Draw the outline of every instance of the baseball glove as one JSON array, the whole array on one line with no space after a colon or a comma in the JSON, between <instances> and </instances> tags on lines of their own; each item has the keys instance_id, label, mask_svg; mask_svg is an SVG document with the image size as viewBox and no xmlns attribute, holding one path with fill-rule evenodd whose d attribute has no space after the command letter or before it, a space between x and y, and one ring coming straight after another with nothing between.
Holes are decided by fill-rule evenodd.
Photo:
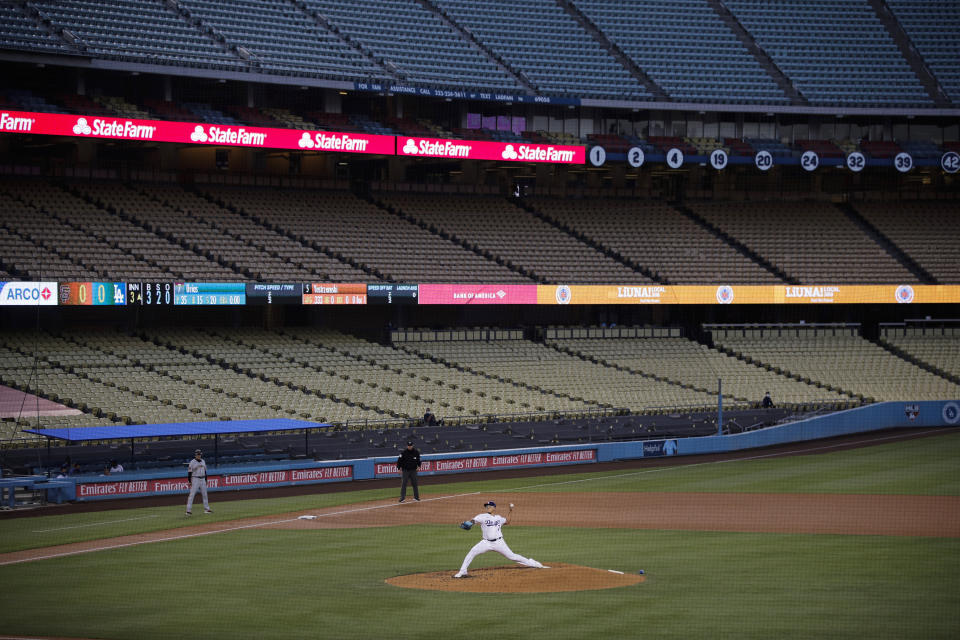
<instances>
[{"instance_id":1,"label":"baseball glove","mask_svg":"<svg viewBox=\"0 0 960 640\"><path fill-rule=\"evenodd\" d=\"M469 521L464 521L459 524L459 527L465 530L469 530L473 527L474 523L472 521L468 520Z\"/></svg>"}]
</instances>

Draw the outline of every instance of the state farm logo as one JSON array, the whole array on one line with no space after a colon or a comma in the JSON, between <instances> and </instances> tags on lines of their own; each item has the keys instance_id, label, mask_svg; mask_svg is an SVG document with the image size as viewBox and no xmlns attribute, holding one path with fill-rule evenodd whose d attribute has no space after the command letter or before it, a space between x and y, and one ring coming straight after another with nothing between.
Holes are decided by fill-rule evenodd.
<instances>
[{"instance_id":1,"label":"state farm logo","mask_svg":"<svg viewBox=\"0 0 960 640\"><path fill-rule=\"evenodd\" d=\"M899 303L912 303L915 295L914 289L908 285L902 285L897 288L895 294L896 301Z\"/></svg>"},{"instance_id":2,"label":"state farm logo","mask_svg":"<svg viewBox=\"0 0 960 640\"><path fill-rule=\"evenodd\" d=\"M421 139L418 144L412 139L408 139L400 151L405 155L413 155L454 158L469 158L472 149L472 145L459 143L459 141Z\"/></svg>"},{"instance_id":3,"label":"state farm logo","mask_svg":"<svg viewBox=\"0 0 960 640\"><path fill-rule=\"evenodd\" d=\"M232 128L234 127L210 126L206 128L201 125L197 125L190 135L190 141L198 143L212 143L233 145L262 146L266 143L267 134L261 131L251 130L244 127Z\"/></svg>"},{"instance_id":4,"label":"state farm logo","mask_svg":"<svg viewBox=\"0 0 960 640\"><path fill-rule=\"evenodd\" d=\"M73 128L73 133L76 135L89 135L92 133L92 129L88 123L86 118L80 117L77 121Z\"/></svg>"},{"instance_id":5,"label":"state farm logo","mask_svg":"<svg viewBox=\"0 0 960 640\"><path fill-rule=\"evenodd\" d=\"M558 149L552 146L543 147L539 146L521 145L516 149L513 144L507 144L501 154L502 159L507 160L537 161L558 162L572 162L574 158L574 150Z\"/></svg>"},{"instance_id":6,"label":"state farm logo","mask_svg":"<svg viewBox=\"0 0 960 640\"><path fill-rule=\"evenodd\" d=\"M354 137L348 134L330 134L322 132L318 132L312 135L308 132L304 132L298 142L298 146L303 149L316 149L338 151L363 152L367 150L370 140L366 138L362 138Z\"/></svg>"},{"instance_id":7,"label":"state farm logo","mask_svg":"<svg viewBox=\"0 0 960 640\"><path fill-rule=\"evenodd\" d=\"M560 285L562 286L558 286L555 292L555 299L558 304L570 304L572 296L572 292L569 286L565 285Z\"/></svg>"},{"instance_id":8,"label":"state farm logo","mask_svg":"<svg viewBox=\"0 0 960 640\"><path fill-rule=\"evenodd\" d=\"M134 139L153 139L157 126L145 124L138 124L138 121L126 120L112 120L101 118L94 118L91 124L85 117L79 117L72 130L75 135L94 135L100 137Z\"/></svg>"},{"instance_id":9,"label":"state farm logo","mask_svg":"<svg viewBox=\"0 0 960 640\"><path fill-rule=\"evenodd\" d=\"M719 286L716 292L716 298L718 303L723 304L731 304L734 299L734 292L731 286Z\"/></svg>"}]
</instances>

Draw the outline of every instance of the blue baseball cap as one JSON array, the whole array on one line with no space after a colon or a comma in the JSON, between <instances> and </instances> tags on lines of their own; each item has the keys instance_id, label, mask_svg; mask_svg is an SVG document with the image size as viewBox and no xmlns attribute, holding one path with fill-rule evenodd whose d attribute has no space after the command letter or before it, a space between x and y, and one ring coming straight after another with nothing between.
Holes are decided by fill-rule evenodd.
<instances>
[{"instance_id":1,"label":"blue baseball cap","mask_svg":"<svg viewBox=\"0 0 960 640\"><path fill-rule=\"evenodd\" d=\"M489 506L496 507L496 503L492 501L488 501L482 506L487 507Z\"/></svg>"}]
</instances>

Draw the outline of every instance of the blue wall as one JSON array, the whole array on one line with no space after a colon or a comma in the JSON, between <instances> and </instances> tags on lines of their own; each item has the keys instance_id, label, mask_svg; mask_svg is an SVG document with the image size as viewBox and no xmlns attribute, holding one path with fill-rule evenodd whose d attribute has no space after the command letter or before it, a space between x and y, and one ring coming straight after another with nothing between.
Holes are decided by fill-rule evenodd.
<instances>
[{"instance_id":1,"label":"blue wall","mask_svg":"<svg viewBox=\"0 0 960 640\"><path fill-rule=\"evenodd\" d=\"M544 447L497 451L478 451L423 455L424 460L450 459L550 452L596 450L596 462L604 462L670 455L691 455L727 452L901 427L922 428L960 426L960 401L927 401L923 402L886 402L829 414L793 423L732 435L614 443L588 443L555 447ZM223 467L211 469L211 475L256 473L277 470L352 466L352 480L363 480L376 478L376 463L394 464L396 456L367 459L318 462L287 462L266 464L255 467ZM76 483L122 481L185 477L184 470L127 473L106 477L75 478ZM78 498L75 486L67 488L50 489L51 499L106 499L135 496L125 495ZM342 482L350 479L335 479L248 485L241 488L246 489L327 482ZM557 464L519 465L505 468L551 467L585 462L565 462ZM212 491L237 490L242 487L221 487ZM174 490L163 495L187 492ZM435 473L458 473L462 471L443 471Z\"/></svg>"}]
</instances>

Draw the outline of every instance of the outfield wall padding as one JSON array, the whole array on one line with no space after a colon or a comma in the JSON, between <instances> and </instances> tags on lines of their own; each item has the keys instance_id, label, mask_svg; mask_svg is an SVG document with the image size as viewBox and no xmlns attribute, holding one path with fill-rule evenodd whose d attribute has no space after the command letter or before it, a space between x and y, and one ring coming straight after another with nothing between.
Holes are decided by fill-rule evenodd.
<instances>
[{"instance_id":1,"label":"outfield wall padding","mask_svg":"<svg viewBox=\"0 0 960 640\"><path fill-rule=\"evenodd\" d=\"M547 467L677 455L714 454L896 428L922 428L955 427L960 425L960 401L927 401L923 402L884 402L748 432L729 435L607 443L602 442L496 451L477 451L423 455L422 475L438 475L509 469ZM214 492L321 483L390 478L400 478L395 466L396 455L366 459L331 461L274 462L256 466L230 466L211 468L209 489ZM51 501L75 500L79 501L188 493L185 471L152 470L114 475L70 478L65 486L47 490Z\"/></svg>"}]
</instances>

